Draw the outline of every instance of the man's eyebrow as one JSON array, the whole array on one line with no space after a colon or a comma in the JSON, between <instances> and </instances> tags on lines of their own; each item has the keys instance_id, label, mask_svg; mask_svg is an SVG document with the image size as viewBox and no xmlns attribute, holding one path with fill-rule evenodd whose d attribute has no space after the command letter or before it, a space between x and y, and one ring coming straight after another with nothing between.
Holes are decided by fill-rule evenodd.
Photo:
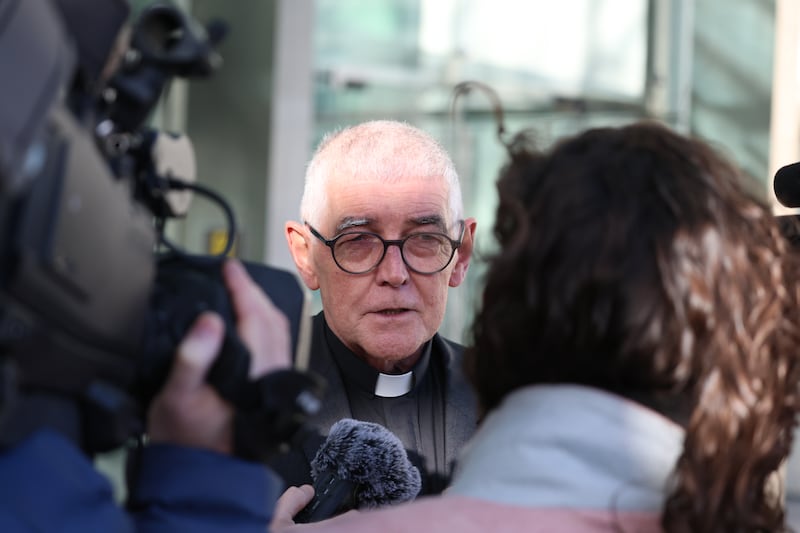
<instances>
[{"instance_id":1,"label":"man's eyebrow","mask_svg":"<svg viewBox=\"0 0 800 533\"><path fill-rule=\"evenodd\" d=\"M446 231L446 224L443 217L437 214L430 215L426 215L418 217L411 219L414 224L422 226L423 225L435 225L441 229L441 230Z\"/></svg>"},{"instance_id":2,"label":"man's eyebrow","mask_svg":"<svg viewBox=\"0 0 800 533\"><path fill-rule=\"evenodd\" d=\"M351 228L364 226L369 224L373 221L371 219L363 217L345 217L336 225L336 232L339 233L346 230Z\"/></svg>"},{"instance_id":3,"label":"man's eyebrow","mask_svg":"<svg viewBox=\"0 0 800 533\"><path fill-rule=\"evenodd\" d=\"M352 228L358 228L376 223L374 219L369 217L352 217L348 216L340 220L335 229L337 234ZM417 217L411 217L408 222L416 226L434 225L443 231L447 231L447 226L442 216L438 214L430 214Z\"/></svg>"}]
</instances>

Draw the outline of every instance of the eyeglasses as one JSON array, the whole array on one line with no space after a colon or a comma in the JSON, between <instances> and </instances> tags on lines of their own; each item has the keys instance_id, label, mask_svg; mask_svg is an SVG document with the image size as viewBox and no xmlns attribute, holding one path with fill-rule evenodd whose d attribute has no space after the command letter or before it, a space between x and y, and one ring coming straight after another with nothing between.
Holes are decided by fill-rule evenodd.
<instances>
[{"instance_id":1,"label":"eyeglasses","mask_svg":"<svg viewBox=\"0 0 800 533\"><path fill-rule=\"evenodd\" d=\"M449 265L456 251L461 245L465 229L465 221L460 221L461 227L459 239L455 241L445 234L436 232L426 232L414 233L398 240L387 240L372 232L345 232L329 240L323 237L315 228L306 223L312 234L330 248L334 261L342 271L352 274L364 274L378 267L385 256L389 246L395 245L399 247L403 261L410 270L420 274L432 274L442 271Z\"/></svg>"}]
</instances>

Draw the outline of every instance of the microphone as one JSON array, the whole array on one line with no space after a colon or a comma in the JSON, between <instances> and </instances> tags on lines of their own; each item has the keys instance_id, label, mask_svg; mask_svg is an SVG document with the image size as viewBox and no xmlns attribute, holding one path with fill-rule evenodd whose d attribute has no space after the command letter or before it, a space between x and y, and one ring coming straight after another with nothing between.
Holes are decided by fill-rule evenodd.
<instances>
[{"instance_id":1,"label":"microphone","mask_svg":"<svg viewBox=\"0 0 800 533\"><path fill-rule=\"evenodd\" d=\"M381 425L347 418L336 422L331 428L329 435L311 462L311 475L314 482L315 495L311 502L294 517L296 523L316 522L352 509L376 508L385 505L414 500L421 488L421 477L418 469L412 465L399 438Z\"/></svg>"},{"instance_id":2,"label":"microphone","mask_svg":"<svg viewBox=\"0 0 800 533\"><path fill-rule=\"evenodd\" d=\"M800 162L781 167L775 174L773 185L774 191L779 202L784 206L790 208L800 207Z\"/></svg>"}]
</instances>

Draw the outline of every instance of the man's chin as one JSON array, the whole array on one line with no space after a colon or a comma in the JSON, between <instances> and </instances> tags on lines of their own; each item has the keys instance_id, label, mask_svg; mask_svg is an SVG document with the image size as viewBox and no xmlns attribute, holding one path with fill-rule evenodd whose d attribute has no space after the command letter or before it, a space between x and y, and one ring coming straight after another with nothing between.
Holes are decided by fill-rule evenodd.
<instances>
[{"instance_id":1,"label":"man's chin","mask_svg":"<svg viewBox=\"0 0 800 533\"><path fill-rule=\"evenodd\" d=\"M398 339L387 339L383 342L376 338L370 345L365 347L370 355L367 358L367 362L375 368L383 372L387 372L391 370L394 373L407 371L418 359L423 341L416 343L410 343L407 337L398 342Z\"/></svg>"}]
</instances>

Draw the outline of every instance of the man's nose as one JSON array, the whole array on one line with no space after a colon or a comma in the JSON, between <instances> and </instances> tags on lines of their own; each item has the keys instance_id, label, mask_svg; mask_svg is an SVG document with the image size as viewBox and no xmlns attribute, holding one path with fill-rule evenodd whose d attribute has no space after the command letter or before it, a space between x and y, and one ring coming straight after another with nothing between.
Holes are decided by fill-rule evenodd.
<instances>
[{"instance_id":1,"label":"man's nose","mask_svg":"<svg viewBox=\"0 0 800 533\"><path fill-rule=\"evenodd\" d=\"M407 282L409 275L409 270L403 260L401 250L399 244L393 243L388 246L385 255L382 260L377 269L380 283L386 283L392 286L400 286Z\"/></svg>"}]
</instances>

